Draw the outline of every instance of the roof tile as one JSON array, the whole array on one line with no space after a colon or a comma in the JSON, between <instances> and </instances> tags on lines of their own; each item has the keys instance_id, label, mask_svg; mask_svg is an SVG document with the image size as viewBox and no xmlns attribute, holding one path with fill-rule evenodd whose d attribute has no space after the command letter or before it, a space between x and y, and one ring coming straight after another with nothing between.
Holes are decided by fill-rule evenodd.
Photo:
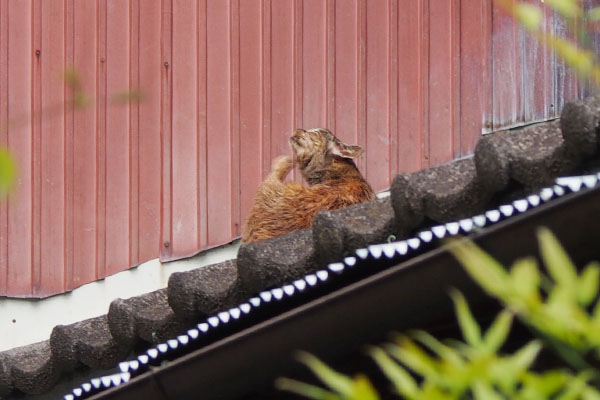
<instances>
[{"instance_id":1,"label":"roof tile","mask_svg":"<svg viewBox=\"0 0 600 400\"><path fill-rule=\"evenodd\" d=\"M108 316L108 322L111 334L118 343L127 346L132 346L141 339L149 343L156 343L161 342L186 330L190 324L175 315L174 311L170 307L167 300L167 288L124 300L116 299L110 305Z\"/></svg>"},{"instance_id":2,"label":"roof tile","mask_svg":"<svg viewBox=\"0 0 600 400\"><path fill-rule=\"evenodd\" d=\"M378 243L387 241L388 237L396 231L394 211L391 205L390 197L357 204L343 209L332 211L322 211L317 214L313 224L313 239L315 244L316 258L321 266L332 262L341 260L344 256L359 248L364 247L372 243Z\"/></svg>"},{"instance_id":3,"label":"roof tile","mask_svg":"<svg viewBox=\"0 0 600 400\"><path fill-rule=\"evenodd\" d=\"M312 238L313 238L312 228L307 228L299 231L261 241L242 244L239 249L237 260L238 272L242 291L249 293L255 293L268 287L285 283L301 277L315 270L317 266L315 262L315 252Z\"/></svg>"},{"instance_id":4,"label":"roof tile","mask_svg":"<svg viewBox=\"0 0 600 400\"><path fill-rule=\"evenodd\" d=\"M580 162L579 155L567 151L558 120L547 123L538 124L519 130L499 132L493 135L487 135L481 138L476 146L474 159L477 168L477 172L485 186L495 191L499 191L505 188L511 178L523 185L532 188L538 188L552 183L554 178L572 172Z\"/></svg>"},{"instance_id":5,"label":"roof tile","mask_svg":"<svg viewBox=\"0 0 600 400\"><path fill-rule=\"evenodd\" d=\"M596 97L589 97L584 100L580 100L567 103L564 107L561 115L560 126L568 151L573 154L579 154L583 157L588 157L594 155L598 150L599 141L600 113L600 98Z\"/></svg>"},{"instance_id":6,"label":"roof tile","mask_svg":"<svg viewBox=\"0 0 600 400\"><path fill-rule=\"evenodd\" d=\"M183 319L198 319L237 305L241 300L236 260L228 260L223 262L199 268L191 271L174 273L170 276L168 284L168 302L177 315Z\"/></svg>"},{"instance_id":7,"label":"roof tile","mask_svg":"<svg viewBox=\"0 0 600 400\"><path fill-rule=\"evenodd\" d=\"M66 326L62 325L56 326L53 330L50 339L51 350L55 360L61 360L65 366L63 369L74 369L78 361L92 368L108 369L116 366L118 362L125 358L129 351L128 346L117 343L113 338L110 332L106 314L102 316L86 320Z\"/></svg>"},{"instance_id":8,"label":"roof tile","mask_svg":"<svg viewBox=\"0 0 600 400\"><path fill-rule=\"evenodd\" d=\"M408 174L399 174L393 181L391 190L392 202L398 226L411 229L423 221L424 216L438 222L444 222L465 217L481 210L493 194L488 187L482 184L479 178L472 158L467 158L426 170Z\"/></svg>"},{"instance_id":9,"label":"roof tile","mask_svg":"<svg viewBox=\"0 0 600 400\"><path fill-rule=\"evenodd\" d=\"M59 378L61 372L55 363L51 353L49 341L45 341L9 350L3 353L5 356L5 362L9 366L14 387L28 394L38 394L43 393L52 388Z\"/></svg>"}]
</instances>

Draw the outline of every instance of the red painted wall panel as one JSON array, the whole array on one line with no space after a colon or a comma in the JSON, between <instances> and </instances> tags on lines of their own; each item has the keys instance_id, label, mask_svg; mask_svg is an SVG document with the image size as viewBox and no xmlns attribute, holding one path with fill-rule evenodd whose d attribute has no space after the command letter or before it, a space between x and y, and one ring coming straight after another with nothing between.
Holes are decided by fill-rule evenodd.
<instances>
[{"instance_id":1,"label":"red painted wall panel","mask_svg":"<svg viewBox=\"0 0 600 400\"><path fill-rule=\"evenodd\" d=\"M239 157L240 205L240 210L249 210L253 204L254 192L245 188L252 187L257 188L263 177L263 168L264 110L263 103L265 96L263 89L263 68L264 61L262 55L264 27L265 3L261 0L246 0L240 1L239 16L239 31L244 33L240 34L239 49L239 147L240 151L232 156Z\"/></svg>"},{"instance_id":2,"label":"red painted wall panel","mask_svg":"<svg viewBox=\"0 0 600 400\"><path fill-rule=\"evenodd\" d=\"M107 99L105 119L106 126L104 155L105 173L105 216L100 215L99 220L104 219L105 274L110 275L125 269L126 265L131 264L130 251L130 184L131 144L130 140L131 122L129 105L121 103L116 97L130 89L131 49L131 10L129 1L115 0L106 0L106 61L100 65L106 64L106 87ZM98 252L102 251L101 245Z\"/></svg>"},{"instance_id":3,"label":"red painted wall panel","mask_svg":"<svg viewBox=\"0 0 600 400\"><path fill-rule=\"evenodd\" d=\"M8 92L6 108L8 120L5 124L7 131L7 145L18 157L19 176L14 192L7 202L8 214L7 239L7 292L16 294L24 292L29 293L34 288L33 265L32 204L33 200L32 183L32 119L32 22L33 4L30 0L21 2L7 2L8 23L7 70L8 80L5 88Z\"/></svg>"},{"instance_id":4,"label":"red painted wall panel","mask_svg":"<svg viewBox=\"0 0 600 400\"><path fill-rule=\"evenodd\" d=\"M38 261L40 270L39 292L45 293L59 292L65 290L65 216L66 212L65 181L65 121L63 117L65 110L65 88L59 77L59 71L63 68L66 53L64 24L66 7L63 2L39 2L41 6L41 23L39 27L41 35L41 47L44 51L43 58L41 52L39 57L40 71L40 116L42 121L39 138L40 179L41 191L38 199L41 214L40 233L36 236L40 242L40 252ZM58 118L52 114L59 114Z\"/></svg>"},{"instance_id":5,"label":"red painted wall panel","mask_svg":"<svg viewBox=\"0 0 600 400\"><path fill-rule=\"evenodd\" d=\"M334 80L334 95L335 105L331 111L334 115L332 129L341 140L351 143L359 143L360 130L358 125L359 111L359 100L358 96L359 82L360 50L361 44L357 39L360 34L360 25L358 24L360 0L337 0L334 11L335 16L334 55L335 59Z\"/></svg>"},{"instance_id":6,"label":"red painted wall panel","mask_svg":"<svg viewBox=\"0 0 600 400\"><path fill-rule=\"evenodd\" d=\"M397 113L398 125L397 135L398 147L398 171L412 172L427 167L428 163L427 149L428 141L425 133L428 131L425 108L428 97L427 84L428 56L428 42L426 35L426 26L428 26L428 20L425 16L426 9L423 0L410 0L398 13L398 39L397 43L398 67L398 109Z\"/></svg>"},{"instance_id":7,"label":"red painted wall panel","mask_svg":"<svg viewBox=\"0 0 600 400\"><path fill-rule=\"evenodd\" d=\"M488 0L289 0L160 0L100 0L91 3L74 0L0 0L0 143L6 144L20 162L19 182L9 199L0 203L0 296L43 297L68 290L157 257L170 261L230 241L239 235L259 182L268 174L273 157L291 153L287 140L295 128L330 127L343 141L363 145L367 151L357 164L377 191L387 188L396 173L419 170L471 153L481 133L557 116L566 99L581 97L588 90L559 58L527 35ZM67 67L76 71L85 98L72 107L73 89L60 78ZM565 25L551 12L545 13L544 24L554 32L565 36ZM141 102L127 102L128 94L141 93ZM296 170L289 179L301 180Z\"/></svg>"},{"instance_id":8,"label":"red painted wall panel","mask_svg":"<svg viewBox=\"0 0 600 400\"><path fill-rule=\"evenodd\" d=\"M231 47L231 13L232 3L207 1L206 21L207 41L206 61L207 65L205 82L206 82L207 113L206 144L207 153L206 160L207 192L199 194L207 197L207 223L208 227L206 241L207 245L213 246L230 241L235 234L233 230L234 221L233 198L233 173L232 134L231 96L232 94L231 75L232 77L231 64L233 58L239 59L238 54L232 55Z\"/></svg>"},{"instance_id":9,"label":"red painted wall panel","mask_svg":"<svg viewBox=\"0 0 600 400\"><path fill-rule=\"evenodd\" d=\"M369 2L360 18L366 18L366 80L365 84L366 98L366 111L363 117L366 119L366 139L365 143L366 149L363 162L366 178L372 186L380 189L389 186L390 152L390 138L389 121L390 99L389 93L390 83L390 2L386 1Z\"/></svg>"},{"instance_id":10,"label":"red painted wall panel","mask_svg":"<svg viewBox=\"0 0 600 400\"><path fill-rule=\"evenodd\" d=\"M138 75L132 78L132 87L140 89L143 101L132 106L135 118L138 122L137 131L131 136L132 148L137 149L136 156L132 162L132 169L138 172L132 176L132 197L138 201L131 203L132 214L131 218L134 229L131 236L132 242L137 243L132 252L135 256L132 261L134 265L156 257L158 249L162 249L161 234L161 172L162 153L161 130L161 79L164 73L163 61L161 51L161 4L157 2L146 2L142 0L135 0L138 7L138 17L134 24L137 28L138 36L138 46L132 46L138 56Z\"/></svg>"},{"instance_id":11,"label":"red painted wall panel","mask_svg":"<svg viewBox=\"0 0 600 400\"><path fill-rule=\"evenodd\" d=\"M173 0L172 62L169 68L173 76L172 97L172 108L180 112L172 113L172 156L171 160L172 176L171 186L172 210L171 235L172 251L181 254L190 253L198 247L198 220L197 216L198 202L198 171L200 166L198 160L199 145L197 132L198 124L197 110L200 93L206 89L207 79L198 76L197 65L207 61L198 58L198 37L197 32L199 11L195 0Z\"/></svg>"},{"instance_id":12,"label":"red painted wall panel","mask_svg":"<svg viewBox=\"0 0 600 400\"><path fill-rule=\"evenodd\" d=\"M456 148L455 138L460 136L456 123L457 110L460 106L460 102L456 94L457 80L459 76L456 72L460 70L460 63L456 62L455 58L458 54L456 46L460 43L458 14L460 10L460 2L455 0L451 0L444 2L430 3L429 14L429 77L428 81L429 95L429 110L428 115L429 121L429 165L437 165L454 157Z\"/></svg>"}]
</instances>

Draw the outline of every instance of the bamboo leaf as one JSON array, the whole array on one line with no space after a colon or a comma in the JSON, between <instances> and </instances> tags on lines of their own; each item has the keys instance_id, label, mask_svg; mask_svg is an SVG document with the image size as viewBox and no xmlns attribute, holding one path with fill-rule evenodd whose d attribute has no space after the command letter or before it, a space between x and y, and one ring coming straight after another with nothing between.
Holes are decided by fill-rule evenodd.
<instances>
[{"instance_id":1,"label":"bamboo leaf","mask_svg":"<svg viewBox=\"0 0 600 400\"><path fill-rule=\"evenodd\" d=\"M506 294L509 281L509 277L506 271L502 265L472 242L468 240L459 241L454 239L448 241L450 245L448 249L458 260L462 265L470 276L486 291L491 294L501 298Z\"/></svg>"},{"instance_id":2,"label":"bamboo leaf","mask_svg":"<svg viewBox=\"0 0 600 400\"><path fill-rule=\"evenodd\" d=\"M600 329L600 299L598 299L595 304L592 313L592 324L598 329Z\"/></svg>"},{"instance_id":3,"label":"bamboo leaf","mask_svg":"<svg viewBox=\"0 0 600 400\"><path fill-rule=\"evenodd\" d=\"M503 400L503 397L498 393L493 388L488 382L477 381L473 383L472 387L474 398L477 400Z\"/></svg>"},{"instance_id":4,"label":"bamboo leaf","mask_svg":"<svg viewBox=\"0 0 600 400\"><path fill-rule=\"evenodd\" d=\"M594 301L598 294L600 275L600 263L596 262L592 262L586 266L580 276L577 294L579 303L583 306L587 306Z\"/></svg>"},{"instance_id":5,"label":"bamboo leaf","mask_svg":"<svg viewBox=\"0 0 600 400\"><path fill-rule=\"evenodd\" d=\"M275 385L277 389L294 393L315 400L341 400L340 396L319 387L294 380L287 378L280 378L276 380Z\"/></svg>"},{"instance_id":6,"label":"bamboo leaf","mask_svg":"<svg viewBox=\"0 0 600 400\"><path fill-rule=\"evenodd\" d=\"M581 8L578 4L577 0L545 0L545 3L549 5L565 17L573 19L580 16L584 13Z\"/></svg>"},{"instance_id":7,"label":"bamboo leaf","mask_svg":"<svg viewBox=\"0 0 600 400\"><path fill-rule=\"evenodd\" d=\"M580 397L587 387L587 374L581 372L577 377L571 378L565 386L565 390L558 396L557 395L556 400L576 400Z\"/></svg>"},{"instance_id":8,"label":"bamboo leaf","mask_svg":"<svg viewBox=\"0 0 600 400\"><path fill-rule=\"evenodd\" d=\"M15 160L11 154L7 149L0 147L0 195L4 195L10 192L14 185L16 179L17 173L17 165Z\"/></svg>"},{"instance_id":9,"label":"bamboo leaf","mask_svg":"<svg viewBox=\"0 0 600 400\"><path fill-rule=\"evenodd\" d=\"M437 366L434 360L419 347L414 344L410 339L404 337L400 340L398 345L386 345L385 349L388 353L414 371L429 379L436 380L438 379L438 373Z\"/></svg>"},{"instance_id":10,"label":"bamboo leaf","mask_svg":"<svg viewBox=\"0 0 600 400\"><path fill-rule=\"evenodd\" d=\"M575 287L577 280L577 274L575 266L554 235L546 228L540 228L538 232L538 237L541 254L547 269L557 284L572 292L573 298L575 295Z\"/></svg>"},{"instance_id":11,"label":"bamboo leaf","mask_svg":"<svg viewBox=\"0 0 600 400\"><path fill-rule=\"evenodd\" d=\"M484 338L484 345L489 353L494 353L498 351L504 343L510 331L513 319L513 315L510 311L503 310L496 318L486 332Z\"/></svg>"},{"instance_id":12,"label":"bamboo leaf","mask_svg":"<svg viewBox=\"0 0 600 400\"><path fill-rule=\"evenodd\" d=\"M537 264L534 258L530 257L518 260L514 264L511 270L511 279L513 287L518 295L522 296L523 300L534 299L539 292L540 276Z\"/></svg>"},{"instance_id":13,"label":"bamboo leaf","mask_svg":"<svg viewBox=\"0 0 600 400\"><path fill-rule=\"evenodd\" d=\"M536 340L530 342L515 353L509 357L510 368L514 368L514 371L523 371L529 368L535 360L542 348L542 346L540 342Z\"/></svg>"},{"instance_id":14,"label":"bamboo leaf","mask_svg":"<svg viewBox=\"0 0 600 400\"><path fill-rule=\"evenodd\" d=\"M472 346L477 347L481 345L481 331L477 322L470 311L466 300L460 292L456 290L451 290L451 296L454 302L456 315L457 315L459 325L466 342Z\"/></svg>"},{"instance_id":15,"label":"bamboo leaf","mask_svg":"<svg viewBox=\"0 0 600 400\"><path fill-rule=\"evenodd\" d=\"M523 385L519 393L519 397L525 399L529 399L550 398L562 389L565 384L572 378L572 376L562 371L550 371L540 375L529 373L525 374L522 379Z\"/></svg>"},{"instance_id":16,"label":"bamboo leaf","mask_svg":"<svg viewBox=\"0 0 600 400\"><path fill-rule=\"evenodd\" d=\"M345 396L350 395L352 388L352 380L348 377L335 371L322 362L317 358L311 354L306 352L300 352L298 355L298 359L303 363L308 366L317 377L331 389Z\"/></svg>"},{"instance_id":17,"label":"bamboo leaf","mask_svg":"<svg viewBox=\"0 0 600 400\"><path fill-rule=\"evenodd\" d=\"M454 367L463 367L465 364L465 362L457 350L442 343L434 337L428 333L424 331L416 331L411 333L413 337L432 351L445 361Z\"/></svg>"},{"instance_id":18,"label":"bamboo leaf","mask_svg":"<svg viewBox=\"0 0 600 400\"><path fill-rule=\"evenodd\" d=\"M599 391L592 387L588 387L583 390L582 399L585 400L600 400L600 393Z\"/></svg>"},{"instance_id":19,"label":"bamboo leaf","mask_svg":"<svg viewBox=\"0 0 600 400\"><path fill-rule=\"evenodd\" d=\"M121 92L115 93L111 96L111 102L114 104L132 104L130 103L136 104L141 102L144 96L141 90L136 88L129 90Z\"/></svg>"},{"instance_id":20,"label":"bamboo leaf","mask_svg":"<svg viewBox=\"0 0 600 400\"><path fill-rule=\"evenodd\" d=\"M64 71L64 80L67 87L74 91L79 91L82 87L81 78L78 72L73 68L66 68Z\"/></svg>"},{"instance_id":21,"label":"bamboo leaf","mask_svg":"<svg viewBox=\"0 0 600 400\"><path fill-rule=\"evenodd\" d=\"M350 396L347 400L377 400L380 399L371 383L366 377L362 375L358 375L353 381L351 398Z\"/></svg>"},{"instance_id":22,"label":"bamboo leaf","mask_svg":"<svg viewBox=\"0 0 600 400\"><path fill-rule=\"evenodd\" d=\"M590 9L587 14L589 20L595 22L600 21L600 7L595 7L591 9Z\"/></svg>"},{"instance_id":23,"label":"bamboo leaf","mask_svg":"<svg viewBox=\"0 0 600 400\"><path fill-rule=\"evenodd\" d=\"M406 370L391 359L381 348L374 347L369 350L369 353L376 362L382 371L392 383L398 393L409 399L414 399L418 397L419 390L417 384L410 374Z\"/></svg>"},{"instance_id":24,"label":"bamboo leaf","mask_svg":"<svg viewBox=\"0 0 600 400\"><path fill-rule=\"evenodd\" d=\"M518 3L515 7L515 14L517 18L526 29L533 31L537 31L542 23L543 17L542 12L540 8L532 4L524 3Z\"/></svg>"}]
</instances>

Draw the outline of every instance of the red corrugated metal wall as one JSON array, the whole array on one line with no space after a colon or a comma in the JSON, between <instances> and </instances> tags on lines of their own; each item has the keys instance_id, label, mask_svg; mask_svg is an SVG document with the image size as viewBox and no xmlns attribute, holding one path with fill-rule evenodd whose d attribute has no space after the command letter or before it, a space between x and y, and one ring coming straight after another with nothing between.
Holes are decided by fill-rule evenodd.
<instances>
[{"instance_id":1,"label":"red corrugated metal wall","mask_svg":"<svg viewBox=\"0 0 600 400\"><path fill-rule=\"evenodd\" d=\"M583 95L585 89L555 56L529 38L488 0L139 0L0 0L0 142L8 145L21 165L18 186L8 201L0 204L0 295L42 297L66 291L156 257L169 260L193 254L202 249L228 242L238 235L256 189L276 155L289 152L287 139L295 127L329 126L341 139L366 146L359 166L377 191L388 187L396 172L418 170L470 153L482 132L556 116L565 100ZM68 66L78 72L90 106L72 111L69 106L71 93L61 74ZM139 88L144 96L139 104L117 104L115 95ZM565 31L560 21L548 12L545 22L550 30Z\"/></svg>"}]
</instances>

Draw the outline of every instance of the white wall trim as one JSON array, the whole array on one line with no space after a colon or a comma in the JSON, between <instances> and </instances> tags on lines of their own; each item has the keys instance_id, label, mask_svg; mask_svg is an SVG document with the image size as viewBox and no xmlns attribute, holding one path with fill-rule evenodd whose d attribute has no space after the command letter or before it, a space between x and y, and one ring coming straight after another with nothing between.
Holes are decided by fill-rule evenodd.
<instances>
[{"instance_id":1,"label":"white wall trim","mask_svg":"<svg viewBox=\"0 0 600 400\"><path fill-rule=\"evenodd\" d=\"M102 280L87 284L67 293L43 299L30 299L0 298L0 351L22 346L49 339L55 325L66 325L108 313L110 303L117 298L128 298L157 290L166 287L170 275L174 272L186 271L236 258L240 242L238 240L230 244L203 252L191 258L165 263L161 263L157 258L126 271L107 277Z\"/></svg>"}]
</instances>

